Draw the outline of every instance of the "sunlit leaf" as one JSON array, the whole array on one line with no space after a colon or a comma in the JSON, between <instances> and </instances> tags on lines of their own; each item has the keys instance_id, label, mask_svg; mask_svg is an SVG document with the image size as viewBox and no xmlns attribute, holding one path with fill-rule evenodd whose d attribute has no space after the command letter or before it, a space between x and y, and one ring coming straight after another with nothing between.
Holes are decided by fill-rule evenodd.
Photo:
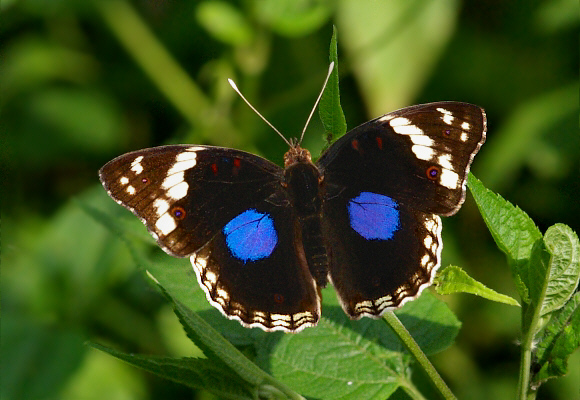
<instances>
[{"instance_id":1,"label":"sunlit leaf","mask_svg":"<svg viewBox=\"0 0 580 400\"><path fill-rule=\"evenodd\" d=\"M494 301L516 306L520 306L516 300L509 296L501 294L487 287L470 276L463 270L459 267L455 266L449 266L439 272L436 279L437 281L436 289L437 293L445 295L456 293L469 293Z\"/></svg>"},{"instance_id":2,"label":"sunlit leaf","mask_svg":"<svg viewBox=\"0 0 580 400\"><path fill-rule=\"evenodd\" d=\"M536 373L532 377L532 386L537 387L548 379L563 376L568 372L568 368L567 364L569 356L580 347L580 293L576 293L568 302L565 306L550 315L550 319L542 334L537 340L537 346L535 352L535 361L534 361Z\"/></svg>"},{"instance_id":3,"label":"sunlit leaf","mask_svg":"<svg viewBox=\"0 0 580 400\"><path fill-rule=\"evenodd\" d=\"M545 234L544 239L545 244L551 255L547 271L545 271L545 286L543 298L541 305L540 316L544 315L558 309L564 305L573 294L577 288L580 277L580 245L578 237L574 231L564 224L557 224L548 228Z\"/></svg>"},{"instance_id":4,"label":"sunlit leaf","mask_svg":"<svg viewBox=\"0 0 580 400\"><path fill-rule=\"evenodd\" d=\"M501 251L506 254L513 274L518 292L524 302L530 302L528 277L529 261L535 244L542 239L541 233L525 212L483 186L481 182L470 173L468 180L468 186L475 200L483 218L493 238Z\"/></svg>"},{"instance_id":5,"label":"sunlit leaf","mask_svg":"<svg viewBox=\"0 0 580 400\"><path fill-rule=\"evenodd\" d=\"M347 127L345 117L340 104L339 80L337 46L337 30L334 26L330 47L329 61L334 63L334 67L325 90L322 96L319 107L319 114L326 132L328 142L332 142L333 139L337 139L346 133Z\"/></svg>"}]
</instances>

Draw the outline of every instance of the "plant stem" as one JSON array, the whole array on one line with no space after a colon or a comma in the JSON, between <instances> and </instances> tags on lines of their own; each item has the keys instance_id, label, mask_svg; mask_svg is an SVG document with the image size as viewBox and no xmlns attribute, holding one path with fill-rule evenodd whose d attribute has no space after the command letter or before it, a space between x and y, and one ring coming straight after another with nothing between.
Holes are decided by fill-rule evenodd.
<instances>
[{"instance_id":1,"label":"plant stem","mask_svg":"<svg viewBox=\"0 0 580 400\"><path fill-rule=\"evenodd\" d=\"M407 393L409 397L415 400L426 400L426 399L411 382L407 382L407 384L401 385L402 389Z\"/></svg>"},{"instance_id":2,"label":"plant stem","mask_svg":"<svg viewBox=\"0 0 580 400\"><path fill-rule=\"evenodd\" d=\"M443 398L448 399L457 399L454 395L422 351L419 346L404 326L393 312L387 312L384 316L384 320L393 330L403 343L406 348L412 355L426 373Z\"/></svg>"},{"instance_id":3,"label":"plant stem","mask_svg":"<svg viewBox=\"0 0 580 400\"><path fill-rule=\"evenodd\" d=\"M286 398L292 400L304 400L304 397L295 392L294 392L289 389L285 387L280 387L279 384L273 384L269 385L264 385L260 388L259 392L260 398L275 398L273 399L282 398Z\"/></svg>"},{"instance_id":4,"label":"plant stem","mask_svg":"<svg viewBox=\"0 0 580 400\"><path fill-rule=\"evenodd\" d=\"M528 333L526 340L522 344L522 349L520 367L518 386L518 393L517 398L520 400L526 400L528 391L530 375L531 359L531 346L528 339L531 335Z\"/></svg>"}]
</instances>

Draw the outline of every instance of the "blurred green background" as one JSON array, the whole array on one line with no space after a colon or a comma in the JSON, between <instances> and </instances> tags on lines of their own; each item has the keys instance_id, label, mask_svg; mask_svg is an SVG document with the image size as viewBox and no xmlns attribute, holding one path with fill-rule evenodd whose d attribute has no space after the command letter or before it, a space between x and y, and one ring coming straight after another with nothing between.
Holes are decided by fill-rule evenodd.
<instances>
[{"instance_id":1,"label":"blurred green background","mask_svg":"<svg viewBox=\"0 0 580 400\"><path fill-rule=\"evenodd\" d=\"M193 143L234 147L257 153L281 164L286 145L243 104L225 80L232 77L246 96L279 129L289 137L298 135L320 88L328 63L328 48L334 23L338 30L342 103L350 128L392 110L417 103L444 100L467 101L484 107L488 114L489 136L472 169L484 184L527 212L542 230L559 221L580 229L580 138L578 126L578 2L570 0L493 1L425 0L352 0L170 1L4 0L0 3L1 83L2 252L1 399L200 399L213 398L142 372L83 344L87 339L115 346L129 352L180 356L200 354L190 345L168 306L135 265L123 244L81 210L75 198L134 221L136 235L148 236L138 221L110 200L98 182L97 171L106 161L128 151L169 143ZM519 360L519 309L466 295L444 297L464 325L453 347L433 357L433 362L459 399L511 399L515 397ZM445 220L443 265L457 264L495 291L517 296L504 258L494 244L469 196L460 214ZM577 351L570 360L570 375L541 387L538 399L580 399L580 357ZM324 144L322 125L314 118L303 144L317 155ZM153 257L170 257L151 246Z\"/></svg>"}]
</instances>

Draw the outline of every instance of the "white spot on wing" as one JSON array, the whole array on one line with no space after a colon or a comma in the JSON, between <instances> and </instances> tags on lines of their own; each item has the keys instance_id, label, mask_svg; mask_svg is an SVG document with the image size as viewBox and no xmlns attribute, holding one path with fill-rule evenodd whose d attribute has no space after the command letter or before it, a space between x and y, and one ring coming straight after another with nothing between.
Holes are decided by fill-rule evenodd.
<instances>
[{"instance_id":1,"label":"white spot on wing","mask_svg":"<svg viewBox=\"0 0 580 400\"><path fill-rule=\"evenodd\" d=\"M286 321L290 322L291 321L291 317L290 315L280 314L271 314L271 317L273 322L282 321Z\"/></svg>"},{"instance_id":2,"label":"white spot on wing","mask_svg":"<svg viewBox=\"0 0 580 400\"><path fill-rule=\"evenodd\" d=\"M444 168L451 170L453 170L453 166L451 164L451 155L449 154L443 154L438 157L438 163Z\"/></svg>"},{"instance_id":3,"label":"white spot on wing","mask_svg":"<svg viewBox=\"0 0 580 400\"><path fill-rule=\"evenodd\" d=\"M160 233L165 236L172 232L172 231L176 229L177 226L174 219L173 218L170 214L166 213L159 218L156 223L155 226Z\"/></svg>"},{"instance_id":4,"label":"white spot on wing","mask_svg":"<svg viewBox=\"0 0 580 400\"><path fill-rule=\"evenodd\" d=\"M181 173L175 173L171 175L168 175L164 180L161 186L164 189L170 189L184 181L184 172L179 172Z\"/></svg>"},{"instance_id":5,"label":"white spot on wing","mask_svg":"<svg viewBox=\"0 0 580 400\"><path fill-rule=\"evenodd\" d=\"M461 141L466 142L468 138L468 136L466 132L462 132L460 138Z\"/></svg>"},{"instance_id":6,"label":"white spot on wing","mask_svg":"<svg viewBox=\"0 0 580 400\"><path fill-rule=\"evenodd\" d=\"M392 119L390 122L391 127L402 126L410 125L411 123L412 122L408 119L403 117L399 117Z\"/></svg>"},{"instance_id":7,"label":"white spot on wing","mask_svg":"<svg viewBox=\"0 0 580 400\"><path fill-rule=\"evenodd\" d=\"M131 170L135 172L136 175L140 174L143 170L143 166L142 168L141 161L142 161L144 157L142 156L138 156L140 157L135 158L131 164Z\"/></svg>"},{"instance_id":8,"label":"white spot on wing","mask_svg":"<svg viewBox=\"0 0 580 400\"><path fill-rule=\"evenodd\" d=\"M456 189L459 178L458 174L451 170L447 169L442 169L442 171L440 177L440 184L450 189Z\"/></svg>"},{"instance_id":9,"label":"white spot on wing","mask_svg":"<svg viewBox=\"0 0 580 400\"><path fill-rule=\"evenodd\" d=\"M435 221L431 219L429 219L425 221L425 226L427 230L433 233L433 232L435 225Z\"/></svg>"},{"instance_id":10,"label":"white spot on wing","mask_svg":"<svg viewBox=\"0 0 580 400\"><path fill-rule=\"evenodd\" d=\"M194 167L198 161L196 159L197 155L195 151L188 150L180 153L176 157L176 161L173 165L168 171L168 175L170 175L184 171Z\"/></svg>"},{"instance_id":11,"label":"white spot on wing","mask_svg":"<svg viewBox=\"0 0 580 400\"><path fill-rule=\"evenodd\" d=\"M218 287L216 290L218 298L219 298L223 299L226 304L230 297L228 292L223 289Z\"/></svg>"},{"instance_id":12,"label":"white spot on wing","mask_svg":"<svg viewBox=\"0 0 580 400\"><path fill-rule=\"evenodd\" d=\"M207 271L205 274L205 279L213 285L215 285L217 282L217 275L212 271Z\"/></svg>"},{"instance_id":13,"label":"white spot on wing","mask_svg":"<svg viewBox=\"0 0 580 400\"><path fill-rule=\"evenodd\" d=\"M206 269L207 265L207 258L196 257L195 267L196 266L201 270L199 271L203 271Z\"/></svg>"},{"instance_id":14,"label":"white spot on wing","mask_svg":"<svg viewBox=\"0 0 580 400\"><path fill-rule=\"evenodd\" d=\"M119 182L123 185L125 185L129 183L129 179L126 177L124 176L120 178Z\"/></svg>"},{"instance_id":15,"label":"white spot on wing","mask_svg":"<svg viewBox=\"0 0 580 400\"><path fill-rule=\"evenodd\" d=\"M430 147L433 146L434 142L431 138L425 135L410 135L409 137L413 143L413 144L417 145L426 146Z\"/></svg>"},{"instance_id":16,"label":"white spot on wing","mask_svg":"<svg viewBox=\"0 0 580 400\"><path fill-rule=\"evenodd\" d=\"M167 195L172 198L172 199L177 200L184 198L187 194L189 185L184 181L181 182L167 191Z\"/></svg>"},{"instance_id":17,"label":"white spot on wing","mask_svg":"<svg viewBox=\"0 0 580 400\"><path fill-rule=\"evenodd\" d=\"M158 198L153 203L153 205L156 209L156 213L159 217L160 216L166 213L169 209L169 204L166 200Z\"/></svg>"},{"instance_id":18,"label":"white spot on wing","mask_svg":"<svg viewBox=\"0 0 580 400\"><path fill-rule=\"evenodd\" d=\"M455 119L450 111L440 107L436 110L443 114L441 118L446 124L451 125L454 119Z\"/></svg>"},{"instance_id":19,"label":"white spot on wing","mask_svg":"<svg viewBox=\"0 0 580 400\"><path fill-rule=\"evenodd\" d=\"M470 130L471 128L470 124L468 122L464 122L461 124L461 128L464 130Z\"/></svg>"},{"instance_id":20,"label":"white spot on wing","mask_svg":"<svg viewBox=\"0 0 580 400\"><path fill-rule=\"evenodd\" d=\"M396 133L404 135L423 135L423 131L421 129L414 125L396 125L391 127L393 128L393 129ZM392 122L396 120L391 121Z\"/></svg>"},{"instance_id":21,"label":"white spot on wing","mask_svg":"<svg viewBox=\"0 0 580 400\"><path fill-rule=\"evenodd\" d=\"M131 195L134 195L136 192L135 188L131 185L129 185L126 190L127 190L127 193Z\"/></svg>"},{"instance_id":22,"label":"white spot on wing","mask_svg":"<svg viewBox=\"0 0 580 400\"><path fill-rule=\"evenodd\" d=\"M423 160L430 160L432 159L434 155L434 151L432 148L424 146L418 145L412 145L412 150L416 157Z\"/></svg>"}]
</instances>

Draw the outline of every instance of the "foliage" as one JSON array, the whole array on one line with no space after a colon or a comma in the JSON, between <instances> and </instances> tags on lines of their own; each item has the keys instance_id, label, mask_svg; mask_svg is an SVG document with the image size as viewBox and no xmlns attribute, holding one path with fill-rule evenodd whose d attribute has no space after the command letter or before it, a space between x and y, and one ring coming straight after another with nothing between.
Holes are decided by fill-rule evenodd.
<instances>
[{"instance_id":1,"label":"foliage","mask_svg":"<svg viewBox=\"0 0 580 400\"><path fill-rule=\"evenodd\" d=\"M534 396L540 384L549 379L565 375L567 371L566 363L570 355L580 347L580 322L577 296L571 297L577 291L580 277L580 244L577 234L564 224L557 224L550 227L542 237L534 223L524 212L484 187L481 182L471 175L469 185L484 219L498 246L507 256L518 291L523 301L522 310L522 356L520 368L519 398L523 400ZM538 369L530 381L533 358Z\"/></svg>"}]
</instances>

